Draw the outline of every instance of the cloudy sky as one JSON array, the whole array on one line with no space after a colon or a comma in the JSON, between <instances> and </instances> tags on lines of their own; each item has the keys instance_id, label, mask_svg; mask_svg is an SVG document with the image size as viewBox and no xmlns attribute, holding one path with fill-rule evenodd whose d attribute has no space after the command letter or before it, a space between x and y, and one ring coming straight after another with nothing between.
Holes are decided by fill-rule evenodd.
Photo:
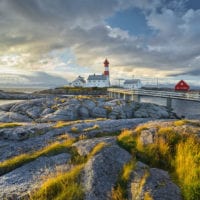
<instances>
[{"instance_id":1,"label":"cloudy sky","mask_svg":"<svg viewBox=\"0 0 200 200\"><path fill-rule=\"evenodd\" d=\"M87 76L91 73L102 73L104 59L108 58L110 62L111 79L114 81L119 78L143 77L152 78L158 78L161 80L176 79L174 80L185 79L191 81L199 82L200 72L200 1L196 0L0 0L0 85L19 84L23 83L28 84L44 82L59 84L63 84L66 80L70 81L78 75Z\"/></svg>"}]
</instances>

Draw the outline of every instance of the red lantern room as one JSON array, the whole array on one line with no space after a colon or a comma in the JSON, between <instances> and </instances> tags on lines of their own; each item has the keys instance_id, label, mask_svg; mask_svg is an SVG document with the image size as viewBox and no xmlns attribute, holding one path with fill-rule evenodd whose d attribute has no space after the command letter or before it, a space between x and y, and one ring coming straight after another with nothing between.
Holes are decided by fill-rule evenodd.
<instances>
[{"instance_id":1,"label":"red lantern room","mask_svg":"<svg viewBox=\"0 0 200 200\"><path fill-rule=\"evenodd\" d=\"M105 58L104 65L104 66L108 66L109 64L108 60L106 59Z\"/></svg>"}]
</instances>

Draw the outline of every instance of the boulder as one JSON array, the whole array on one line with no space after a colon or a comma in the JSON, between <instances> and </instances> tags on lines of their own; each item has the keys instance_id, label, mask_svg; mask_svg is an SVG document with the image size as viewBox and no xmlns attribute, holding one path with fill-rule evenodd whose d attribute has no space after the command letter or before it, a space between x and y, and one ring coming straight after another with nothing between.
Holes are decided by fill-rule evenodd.
<instances>
[{"instance_id":1,"label":"boulder","mask_svg":"<svg viewBox=\"0 0 200 200\"><path fill-rule=\"evenodd\" d=\"M92 110L95 106L96 108L96 102L95 104L94 100L87 99L83 101L82 104L84 106L90 110Z\"/></svg>"},{"instance_id":2,"label":"boulder","mask_svg":"<svg viewBox=\"0 0 200 200\"><path fill-rule=\"evenodd\" d=\"M0 122L28 122L32 121L28 116L13 112L6 112L0 111Z\"/></svg>"},{"instance_id":3,"label":"boulder","mask_svg":"<svg viewBox=\"0 0 200 200\"><path fill-rule=\"evenodd\" d=\"M54 112L53 111L51 108L50 108L46 108L42 111L41 116L44 116L49 114Z\"/></svg>"},{"instance_id":4,"label":"boulder","mask_svg":"<svg viewBox=\"0 0 200 200\"><path fill-rule=\"evenodd\" d=\"M33 119L36 119L41 116L40 115L42 112L43 108L38 106L34 106L29 108L26 110L26 115Z\"/></svg>"},{"instance_id":5,"label":"boulder","mask_svg":"<svg viewBox=\"0 0 200 200\"><path fill-rule=\"evenodd\" d=\"M108 118L113 119L125 119L126 117L126 113L124 111L122 106L117 105L113 107L110 107L111 110L110 111L108 114L109 114L108 117Z\"/></svg>"},{"instance_id":6,"label":"boulder","mask_svg":"<svg viewBox=\"0 0 200 200\"><path fill-rule=\"evenodd\" d=\"M149 128L151 129L141 131L141 133L139 137L141 144L144 145L152 144L154 141L154 137L157 130L156 128Z\"/></svg>"},{"instance_id":7,"label":"boulder","mask_svg":"<svg viewBox=\"0 0 200 200\"><path fill-rule=\"evenodd\" d=\"M100 137L102 138L97 138L85 140L81 140L73 144L73 146L77 148L78 153L83 156L88 155L94 147L98 144L102 142L105 142L107 144L112 145L116 143L116 138L114 137Z\"/></svg>"},{"instance_id":8,"label":"boulder","mask_svg":"<svg viewBox=\"0 0 200 200\"><path fill-rule=\"evenodd\" d=\"M167 172L156 168L150 168L146 165L140 162L137 162L136 167L131 176L131 179L128 190L129 190L129 198L127 199L134 200L142 200L146 199L159 200L182 200L180 189L179 187L172 182Z\"/></svg>"},{"instance_id":9,"label":"boulder","mask_svg":"<svg viewBox=\"0 0 200 200\"><path fill-rule=\"evenodd\" d=\"M116 145L112 145L114 146L110 146L106 147L102 150L96 155L88 161L83 171L83 177L82 175L83 184L85 191L85 200L105 200L110 199L111 191L115 184L117 180L118 176L124 165L126 163L131 159L131 155L128 152Z\"/></svg>"},{"instance_id":10,"label":"boulder","mask_svg":"<svg viewBox=\"0 0 200 200\"><path fill-rule=\"evenodd\" d=\"M0 129L0 139L9 140L20 141L25 140L31 137L35 137L43 134L50 129L49 128L48 126L42 126L42 123L41 126L23 126L16 127L10 128L6 128Z\"/></svg>"},{"instance_id":11,"label":"boulder","mask_svg":"<svg viewBox=\"0 0 200 200\"><path fill-rule=\"evenodd\" d=\"M39 158L12 171L2 176L1 175L0 184L0 199L9 199L9 197L15 197L15 199L19 199L24 197L28 195L28 193L34 189L39 187L42 182L42 175L43 177L57 170L55 169L60 166L62 170L66 170L66 166L65 163L70 159L70 155L66 153L63 153L58 155L49 157L45 157L45 156Z\"/></svg>"},{"instance_id":12,"label":"boulder","mask_svg":"<svg viewBox=\"0 0 200 200\"><path fill-rule=\"evenodd\" d=\"M79 108L77 112L78 112L78 117L81 119L85 119L89 118L89 111L87 107L82 106L80 107Z\"/></svg>"},{"instance_id":13,"label":"boulder","mask_svg":"<svg viewBox=\"0 0 200 200\"><path fill-rule=\"evenodd\" d=\"M41 119L39 120L43 122L54 121L61 121L70 120L74 120L78 119L77 108L78 110L78 105L68 105L64 107L60 107L54 112L46 115Z\"/></svg>"},{"instance_id":14,"label":"boulder","mask_svg":"<svg viewBox=\"0 0 200 200\"><path fill-rule=\"evenodd\" d=\"M99 107L95 107L91 112L91 116L95 118L106 118L107 116L107 112L105 108Z\"/></svg>"},{"instance_id":15,"label":"boulder","mask_svg":"<svg viewBox=\"0 0 200 200\"><path fill-rule=\"evenodd\" d=\"M147 118L149 117L157 119L162 118L169 118L169 114L167 110L167 108L153 104L149 103L141 103L139 108L135 111L134 116L136 118Z\"/></svg>"}]
</instances>

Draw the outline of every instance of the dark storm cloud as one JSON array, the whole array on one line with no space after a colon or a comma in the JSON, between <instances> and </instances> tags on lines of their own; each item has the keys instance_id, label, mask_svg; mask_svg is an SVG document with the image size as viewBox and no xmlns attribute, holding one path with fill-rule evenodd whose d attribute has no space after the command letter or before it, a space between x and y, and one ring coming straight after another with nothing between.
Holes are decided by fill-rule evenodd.
<instances>
[{"instance_id":1,"label":"dark storm cloud","mask_svg":"<svg viewBox=\"0 0 200 200\"><path fill-rule=\"evenodd\" d=\"M66 48L71 50L74 54L79 65L84 66L92 66L97 58L110 57L117 66L122 66L130 71L131 66L141 68L152 68L170 72L175 69L180 71L187 66L194 72L197 67L197 62L196 58L200 53L200 28L199 24L200 18L200 10L194 10L187 8L186 1L178 1L156 0L152 1L144 0L129 0L125 1L121 0L77 0L73 1L63 0L0 0L0 57L6 55L15 53L21 55L25 54L23 62L16 63L16 67L28 69L41 68L38 63L54 51L58 51ZM138 36L131 35L127 32L108 25L105 20L116 12L131 7L136 7L144 11L145 18L150 29L156 33L147 38Z\"/></svg>"},{"instance_id":2,"label":"dark storm cloud","mask_svg":"<svg viewBox=\"0 0 200 200\"><path fill-rule=\"evenodd\" d=\"M168 76L175 76L173 77L180 76L188 75L195 76L200 76L200 69L194 69L196 70L192 70L186 71L182 73L177 73L173 74L173 73Z\"/></svg>"}]
</instances>

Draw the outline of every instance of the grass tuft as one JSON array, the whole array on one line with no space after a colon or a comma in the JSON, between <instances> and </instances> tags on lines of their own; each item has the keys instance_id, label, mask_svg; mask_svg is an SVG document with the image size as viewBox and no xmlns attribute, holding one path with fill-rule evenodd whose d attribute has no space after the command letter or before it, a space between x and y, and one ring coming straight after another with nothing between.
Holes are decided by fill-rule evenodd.
<instances>
[{"instance_id":1,"label":"grass tuft","mask_svg":"<svg viewBox=\"0 0 200 200\"><path fill-rule=\"evenodd\" d=\"M127 185L128 187L128 182L130 178L131 172L134 170L135 166L135 161L133 158L132 160L124 165L122 170L118 178L118 180L116 186L112 189L111 194L111 199L114 200L127 200L128 196Z\"/></svg>"},{"instance_id":2,"label":"grass tuft","mask_svg":"<svg viewBox=\"0 0 200 200\"><path fill-rule=\"evenodd\" d=\"M136 145L135 139L133 135L133 132L130 130L124 129L126 130L123 130L121 134L117 137L117 141L119 145L128 151L133 155L135 153L135 149Z\"/></svg>"},{"instance_id":3,"label":"grass tuft","mask_svg":"<svg viewBox=\"0 0 200 200\"><path fill-rule=\"evenodd\" d=\"M175 167L177 176L180 184L182 188L185 199L191 200L200 199L200 143L199 138L195 137L191 137L184 141L180 142L177 146L177 153L175 159Z\"/></svg>"},{"instance_id":4,"label":"grass tuft","mask_svg":"<svg viewBox=\"0 0 200 200\"><path fill-rule=\"evenodd\" d=\"M74 133L79 133L79 131L77 127L73 126L71 129L71 132Z\"/></svg>"},{"instance_id":5,"label":"grass tuft","mask_svg":"<svg viewBox=\"0 0 200 200\"><path fill-rule=\"evenodd\" d=\"M66 200L64 199L71 200L83 200L84 194L81 184L79 184L80 174L81 171L84 165L80 165L74 166L69 172L57 174L55 176L47 179L42 185L39 190L38 190L31 194L30 200L34 200Z\"/></svg>"},{"instance_id":6,"label":"grass tuft","mask_svg":"<svg viewBox=\"0 0 200 200\"><path fill-rule=\"evenodd\" d=\"M153 200L152 196L151 196L150 192L145 192L144 196L144 200Z\"/></svg>"},{"instance_id":7,"label":"grass tuft","mask_svg":"<svg viewBox=\"0 0 200 200\"><path fill-rule=\"evenodd\" d=\"M38 151L32 153L22 154L9 159L2 162L0 162L0 175L2 175L9 172L10 171L19 167L26 163L30 162L36 159L41 156L49 156L58 154L64 152L66 152L70 146L74 143L75 140L73 139L69 140L68 140L61 143L57 142L55 142L49 145Z\"/></svg>"},{"instance_id":8,"label":"grass tuft","mask_svg":"<svg viewBox=\"0 0 200 200\"><path fill-rule=\"evenodd\" d=\"M0 128L12 128L24 125L21 123L16 123L12 122L10 123L0 123Z\"/></svg>"},{"instance_id":9,"label":"grass tuft","mask_svg":"<svg viewBox=\"0 0 200 200\"><path fill-rule=\"evenodd\" d=\"M94 126L87 128L86 128L82 131L87 132L95 130L99 130L100 128L100 126L96 124Z\"/></svg>"},{"instance_id":10,"label":"grass tuft","mask_svg":"<svg viewBox=\"0 0 200 200\"><path fill-rule=\"evenodd\" d=\"M80 178L81 170L83 169L84 165L87 161L89 159L98 153L101 149L107 145L107 144L102 142L102 143L97 144L93 149L88 156L80 156L77 152L75 148L71 147L70 152L72 156L71 161L72 167L70 171L66 172L67 173L62 172L52 175L42 184L39 190L35 191L31 194L30 200L79 200L83 200L84 198L84 194L83 187L80 183Z\"/></svg>"}]
</instances>

